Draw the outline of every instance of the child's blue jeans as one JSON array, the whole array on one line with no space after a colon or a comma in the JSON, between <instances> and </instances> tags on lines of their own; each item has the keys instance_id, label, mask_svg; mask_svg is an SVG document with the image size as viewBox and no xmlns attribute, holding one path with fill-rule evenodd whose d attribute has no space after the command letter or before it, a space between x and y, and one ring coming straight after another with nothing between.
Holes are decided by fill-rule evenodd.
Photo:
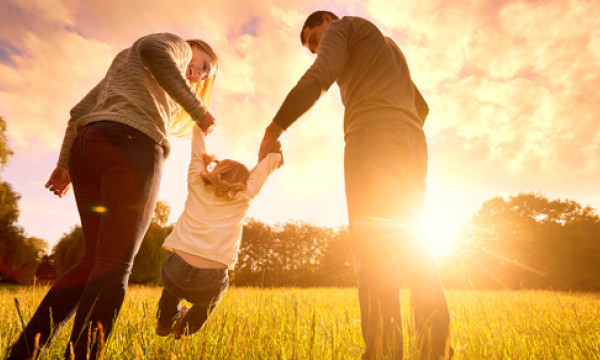
<instances>
[{"instance_id":1,"label":"child's blue jeans","mask_svg":"<svg viewBox=\"0 0 600 360\"><path fill-rule=\"evenodd\" d=\"M201 329L206 321L223 297L229 285L228 269L197 268L189 264L174 252L164 260L161 270L161 276L164 287L159 303L157 316L159 326L169 328L178 318L182 299L194 304L182 320L184 328L187 328L187 334L191 335Z\"/></svg>"}]
</instances>

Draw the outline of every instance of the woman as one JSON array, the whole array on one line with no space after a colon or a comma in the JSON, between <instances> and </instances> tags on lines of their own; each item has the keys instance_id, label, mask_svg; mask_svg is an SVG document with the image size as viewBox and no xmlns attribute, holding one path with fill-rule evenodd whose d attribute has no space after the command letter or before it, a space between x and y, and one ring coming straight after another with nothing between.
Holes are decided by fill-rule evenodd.
<instances>
[{"instance_id":1,"label":"woman","mask_svg":"<svg viewBox=\"0 0 600 360\"><path fill-rule=\"evenodd\" d=\"M85 251L82 260L66 272L47 293L26 328L12 348L9 359L27 359L39 348L46 345L65 322L75 313L74 327L65 354L66 358L85 359L87 352L93 360L103 352L102 345L110 333L124 299L133 262L152 217L159 187L163 163L169 152L168 134L188 136L196 122L204 131L210 131L216 122L208 109L212 88L219 59L209 45L200 40L184 40L172 33L149 34L137 40L131 47L120 52L113 61L105 77L71 111L57 166L45 186L59 197L64 196L72 182L85 240Z\"/></svg>"}]
</instances>

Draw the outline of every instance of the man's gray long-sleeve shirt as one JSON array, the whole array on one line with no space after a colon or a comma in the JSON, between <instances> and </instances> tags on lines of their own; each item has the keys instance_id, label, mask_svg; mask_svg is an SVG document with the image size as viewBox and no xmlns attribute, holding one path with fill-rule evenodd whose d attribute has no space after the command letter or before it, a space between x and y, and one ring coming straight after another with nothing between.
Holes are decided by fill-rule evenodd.
<instances>
[{"instance_id":1,"label":"man's gray long-sleeve shirt","mask_svg":"<svg viewBox=\"0 0 600 360\"><path fill-rule=\"evenodd\" d=\"M344 120L344 132L347 134L360 129L367 124L383 120L401 121L421 128L428 113L427 104L412 81L406 59L401 51L392 39L383 35L374 24L363 18L346 16L331 24L323 34L315 61L290 92L274 118L274 122L285 129L315 104L318 99L334 82L338 84L345 109Z\"/></svg>"}]
</instances>

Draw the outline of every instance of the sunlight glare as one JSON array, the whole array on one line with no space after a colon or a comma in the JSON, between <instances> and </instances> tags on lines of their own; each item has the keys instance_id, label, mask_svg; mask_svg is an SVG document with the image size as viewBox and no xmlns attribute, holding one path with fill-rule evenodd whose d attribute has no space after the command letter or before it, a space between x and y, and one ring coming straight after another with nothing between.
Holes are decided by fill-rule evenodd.
<instances>
[{"instance_id":1,"label":"sunlight glare","mask_svg":"<svg viewBox=\"0 0 600 360\"><path fill-rule=\"evenodd\" d=\"M450 218L447 213L442 215L438 214L427 214L420 222L418 228L419 236L427 243L434 253L437 259L451 254L461 224L459 220L451 217Z\"/></svg>"}]
</instances>

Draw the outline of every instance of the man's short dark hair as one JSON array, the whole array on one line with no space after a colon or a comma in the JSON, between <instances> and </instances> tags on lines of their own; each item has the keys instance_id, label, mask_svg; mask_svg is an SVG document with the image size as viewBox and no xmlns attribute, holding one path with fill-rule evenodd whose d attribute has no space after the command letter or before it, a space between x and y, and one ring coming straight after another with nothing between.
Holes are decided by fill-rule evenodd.
<instances>
[{"instance_id":1,"label":"man's short dark hair","mask_svg":"<svg viewBox=\"0 0 600 360\"><path fill-rule=\"evenodd\" d=\"M300 34L301 42L304 46L305 42L303 36L303 31L307 28L312 28L321 25L323 21L323 14L327 14L335 20L339 20L339 17L333 13L329 11L320 10L314 12L308 16L302 28Z\"/></svg>"}]
</instances>

